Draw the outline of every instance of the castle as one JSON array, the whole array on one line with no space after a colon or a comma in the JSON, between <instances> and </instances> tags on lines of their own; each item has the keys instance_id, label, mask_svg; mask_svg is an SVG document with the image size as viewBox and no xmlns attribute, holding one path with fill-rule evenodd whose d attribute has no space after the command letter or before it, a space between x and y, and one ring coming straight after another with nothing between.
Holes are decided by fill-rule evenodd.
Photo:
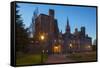
<instances>
[{"instance_id":1,"label":"castle","mask_svg":"<svg viewBox=\"0 0 100 68\"><path fill-rule=\"evenodd\" d=\"M48 15L44 14L42 14L38 15L36 19L35 20L35 28L34 37L36 42L39 42L40 40L40 44L39 45L43 44L42 46L44 51L46 51L50 54L54 54L56 53L60 54L61 53L66 54L64 53L78 52L91 51L92 39L92 38L87 35L86 34L85 28L86 27L82 26L79 32L77 28L75 28L75 32L73 33L71 33L70 25L69 22L68 18L67 20L67 24L65 33L63 33L59 31L57 19L55 19L55 13L53 9L49 9L49 11ZM45 39L43 40L40 39L41 34L42 35L44 35Z\"/></svg>"}]
</instances>

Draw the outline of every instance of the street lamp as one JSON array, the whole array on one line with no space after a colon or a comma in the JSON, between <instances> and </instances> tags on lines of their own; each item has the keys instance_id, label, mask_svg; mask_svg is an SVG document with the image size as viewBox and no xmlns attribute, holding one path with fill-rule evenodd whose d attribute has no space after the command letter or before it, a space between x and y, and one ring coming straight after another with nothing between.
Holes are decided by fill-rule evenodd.
<instances>
[{"instance_id":1,"label":"street lamp","mask_svg":"<svg viewBox=\"0 0 100 68\"><path fill-rule=\"evenodd\" d=\"M70 43L69 47L70 45L70 48L72 48L72 44Z\"/></svg>"},{"instance_id":2,"label":"street lamp","mask_svg":"<svg viewBox=\"0 0 100 68\"><path fill-rule=\"evenodd\" d=\"M48 50L46 50L46 55L48 55Z\"/></svg>"},{"instance_id":3,"label":"street lamp","mask_svg":"<svg viewBox=\"0 0 100 68\"><path fill-rule=\"evenodd\" d=\"M69 44L70 50L71 53L72 51L72 47L73 47L71 43Z\"/></svg>"},{"instance_id":4,"label":"street lamp","mask_svg":"<svg viewBox=\"0 0 100 68\"><path fill-rule=\"evenodd\" d=\"M42 43L41 41L41 63L43 63L43 54L44 52ZM45 39L44 35L40 35L40 40L43 41Z\"/></svg>"},{"instance_id":5,"label":"street lamp","mask_svg":"<svg viewBox=\"0 0 100 68\"><path fill-rule=\"evenodd\" d=\"M41 40L44 40L45 36L44 38L44 35L42 35L40 36Z\"/></svg>"}]
</instances>

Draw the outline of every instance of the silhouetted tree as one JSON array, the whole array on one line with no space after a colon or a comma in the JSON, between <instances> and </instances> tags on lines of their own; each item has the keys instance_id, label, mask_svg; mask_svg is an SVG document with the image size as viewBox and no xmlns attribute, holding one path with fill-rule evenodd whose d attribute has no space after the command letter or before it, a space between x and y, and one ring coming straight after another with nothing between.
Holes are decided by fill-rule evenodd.
<instances>
[{"instance_id":1,"label":"silhouetted tree","mask_svg":"<svg viewBox=\"0 0 100 68\"><path fill-rule=\"evenodd\" d=\"M16 51L20 51L23 52L27 49L29 42L28 33L28 29L24 27L26 25L23 24L23 20L21 19L21 15L17 14L19 13L19 10L17 8L19 8L19 7L16 3L16 23L15 22L16 29L15 27L16 31L15 29L16 33L15 32L16 39L15 37L16 45Z\"/></svg>"}]
</instances>

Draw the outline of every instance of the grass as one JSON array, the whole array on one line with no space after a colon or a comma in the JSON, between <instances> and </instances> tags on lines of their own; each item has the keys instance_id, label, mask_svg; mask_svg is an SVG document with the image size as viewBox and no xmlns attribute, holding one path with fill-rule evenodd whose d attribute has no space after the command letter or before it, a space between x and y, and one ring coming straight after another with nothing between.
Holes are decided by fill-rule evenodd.
<instances>
[{"instance_id":1,"label":"grass","mask_svg":"<svg viewBox=\"0 0 100 68\"><path fill-rule=\"evenodd\" d=\"M41 54L25 54L21 55L17 55L16 61L16 65L28 65L37 64L41 64ZM46 61L47 57L47 55L43 55L43 62Z\"/></svg>"},{"instance_id":2,"label":"grass","mask_svg":"<svg viewBox=\"0 0 100 68\"><path fill-rule=\"evenodd\" d=\"M79 53L69 54L71 55L67 56L73 60L78 61L96 61L96 52L84 52L83 53Z\"/></svg>"}]
</instances>

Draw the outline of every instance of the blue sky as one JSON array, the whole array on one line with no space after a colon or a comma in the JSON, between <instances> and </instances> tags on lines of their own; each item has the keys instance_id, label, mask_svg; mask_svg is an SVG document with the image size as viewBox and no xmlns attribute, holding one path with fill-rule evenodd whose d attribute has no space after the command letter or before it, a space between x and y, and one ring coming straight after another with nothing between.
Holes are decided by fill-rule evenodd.
<instances>
[{"instance_id":1,"label":"blue sky","mask_svg":"<svg viewBox=\"0 0 100 68\"><path fill-rule=\"evenodd\" d=\"M60 32L62 29L63 34L65 31L67 21L67 17L69 19L69 23L71 28L71 33L73 33L76 27L77 28L78 28L79 31L81 26L85 26L86 30L86 34L88 34L91 38L92 36L92 40L94 40L96 37L96 8L92 7L86 7L72 6L56 5L51 5L35 4L23 3L19 3L17 4L21 7L17 9L19 9L19 14L23 15L21 16L26 27L29 27L30 23L31 25L33 13L36 8L38 8L38 12L39 14L41 13L49 15L48 14L49 9L54 9L55 13L55 19L59 20L58 21L58 25Z\"/></svg>"}]
</instances>

